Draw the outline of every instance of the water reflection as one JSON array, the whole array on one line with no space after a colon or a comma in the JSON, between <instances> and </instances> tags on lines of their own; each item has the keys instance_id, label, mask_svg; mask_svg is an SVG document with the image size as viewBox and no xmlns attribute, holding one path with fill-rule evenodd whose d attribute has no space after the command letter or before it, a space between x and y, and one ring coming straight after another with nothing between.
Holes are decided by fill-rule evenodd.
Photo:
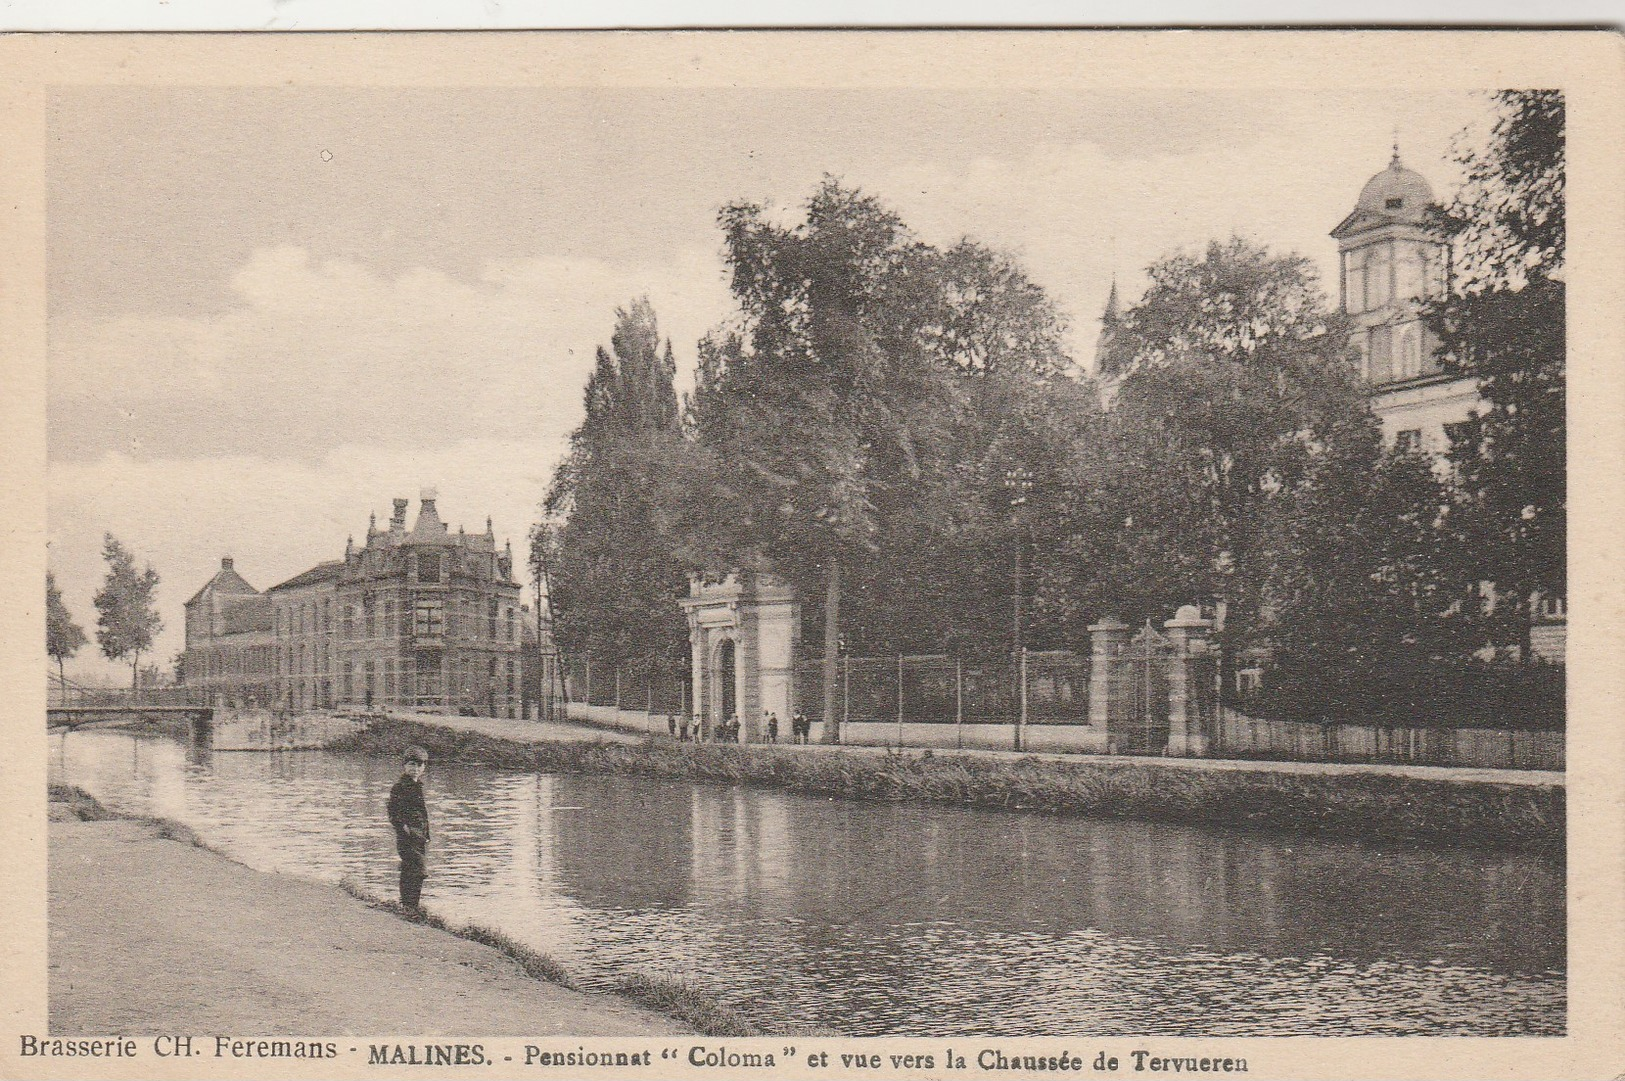
<instances>
[{"instance_id":1,"label":"water reflection","mask_svg":"<svg viewBox=\"0 0 1625 1081\"><path fill-rule=\"evenodd\" d=\"M558 957L592 987L632 970L683 976L760 1018L861 1033L1225 1034L1558 1033L1564 1029L1564 897L1561 867L1535 857L1432 848L1360 845L1171 826L809 798L778 792L623 778L543 776L437 764L427 781L436 839L426 904L449 917L494 925ZM258 868L334 880L349 877L382 894L393 888L393 846L381 810L397 764L353 755L203 753L167 740L110 731L54 736L53 773L118 808L181 819L214 845Z\"/></svg>"}]
</instances>

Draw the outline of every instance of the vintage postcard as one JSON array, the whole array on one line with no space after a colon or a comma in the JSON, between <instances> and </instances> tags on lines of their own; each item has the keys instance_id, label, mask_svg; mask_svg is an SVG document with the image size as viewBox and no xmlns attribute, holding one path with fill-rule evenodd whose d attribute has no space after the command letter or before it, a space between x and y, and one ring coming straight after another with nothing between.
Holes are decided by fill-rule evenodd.
<instances>
[{"instance_id":1,"label":"vintage postcard","mask_svg":"<svg viewBox=\"0 0 1625 1081\"><path fill-rule=\"evenodd\" d=\"M1606 32L841 32L16 36L0 41L0 337L4 352L4 841L0 1077L57 1078L509 1077L926 1079L1224 1074L1274 1078L1613 1078L1625 1073L1620 682L1621 265L1625 50Z\"/></svg>"}]
</instances>

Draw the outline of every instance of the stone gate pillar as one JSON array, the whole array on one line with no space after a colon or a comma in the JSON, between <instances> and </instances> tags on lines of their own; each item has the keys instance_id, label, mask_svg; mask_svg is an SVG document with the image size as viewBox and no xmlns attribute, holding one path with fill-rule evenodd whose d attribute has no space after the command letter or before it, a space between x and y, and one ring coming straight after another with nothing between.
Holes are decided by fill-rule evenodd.
<instances>
[{"instance_id":1,"label":"stone gate pillar","mask_svg":"<svg viewBox=\"0 0 1625 1081\"><path fill-rule=\"evenodd\" d=\"M1202 685L1209 669L1201 662L1207 658L1211 621L1201 617L1199 609L1193 605L1184 605L1164 625L1172 646L1168 675L1169 711L1169 736L1166 753L1173 756L1200 757L1208 753L1212 743L1211 734L1204 719L1203 698L1213 693L1213 688Z\"/></svg>"},{"instance_id":2,"label":"stone gate pillar","mask_svg":"<svg viewBox=\"0 0 1625 1081\"><path fill-rule=\"evenodd\" d=\"M687 613L691 650L691 721L697 738L698 729L704 710L705 695L709 690L705 675L707 647L704 631L692 607Z\"/></svg>"},{"instance_id":3,"label":"stone gate pillar","mask_svg":"<svg viewBox=\"0 0 1625 1081\"><path fill-rule=\"evenodd\" d=\"M1091 642L1091 665L1088 695L1089 725L1107 734L1113 729L1113 720L1120 717L1126 701L1128 673L1122 659L1130 637L1130 627L1109 615L1102 622L1088 626Z\"/></svg>"}]
</instances>

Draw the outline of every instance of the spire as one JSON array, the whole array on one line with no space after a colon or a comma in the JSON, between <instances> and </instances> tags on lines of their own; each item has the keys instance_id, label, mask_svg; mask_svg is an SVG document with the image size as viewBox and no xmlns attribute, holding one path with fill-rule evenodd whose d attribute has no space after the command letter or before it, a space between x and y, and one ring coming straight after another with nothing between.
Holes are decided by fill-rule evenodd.
<instances>
[{"instance_id":1,"label":"spire","mask_svg":"<svg viewBox=\"0 0 1625 1081\"><path fill-rule=\"evenodd\" d=\"M1393 130L1392 157L1390 163L1390 168L1397 169L1401 168L1401 162L1399 148L1399 129L1397 123Z\"/></svg>"},{"instance_id":2,"label":"spire","mask_svg":"<svg viewBox=\"0 0 1625 1081\"><path fill-rule=\"evenodd\" d=\"M1098 376L1106 377L1122 375L1123 363L1117 338L1122 316L1115 273L1112 277L1111 287L1101 321L1101 328L1097 342L1095 358L1095 371Z\"/></svg>"},{"instance_id":3,"label":"spire","mask_svg":"<svg viewBox=\"0 0 1625 1081\"><path fill-rule=\"evenodd\" d=\"M488 515L486 526L486 537L494 539L494 537L492 518Z\"/></svg>"}]
</instances>

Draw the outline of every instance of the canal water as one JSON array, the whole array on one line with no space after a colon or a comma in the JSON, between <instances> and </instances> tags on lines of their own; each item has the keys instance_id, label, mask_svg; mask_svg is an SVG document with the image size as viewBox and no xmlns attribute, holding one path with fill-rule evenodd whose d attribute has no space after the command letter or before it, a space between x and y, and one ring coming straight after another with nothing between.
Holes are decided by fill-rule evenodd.
<instances>
[{"instance_id":1,"label":"canal water","mask_svg":"<svg viewBox=\"0 0 1625 1081\"><path fill-rule=\"evenodd\" d=\"M1380 846L1211 829L930 806L820 799L775 791L628 778L539 775L437 764L427 782L435 840L424 905L447 919L496 927L561 961L589 989L608 988L620 974L641 973L684 978L762 1022L864 1035L1556 1035L1565 1031L1565 895L1561 865L1536 856L1429 847ZM83 730L51 737L51 779L81 786L112 809L182 820L211 846L254 868L332 882L350 878L378 895L393 895L396 862L382 805L399 769L395 761L322 752L216 753L162 736Z\"/></svg>"}]
</instances>

